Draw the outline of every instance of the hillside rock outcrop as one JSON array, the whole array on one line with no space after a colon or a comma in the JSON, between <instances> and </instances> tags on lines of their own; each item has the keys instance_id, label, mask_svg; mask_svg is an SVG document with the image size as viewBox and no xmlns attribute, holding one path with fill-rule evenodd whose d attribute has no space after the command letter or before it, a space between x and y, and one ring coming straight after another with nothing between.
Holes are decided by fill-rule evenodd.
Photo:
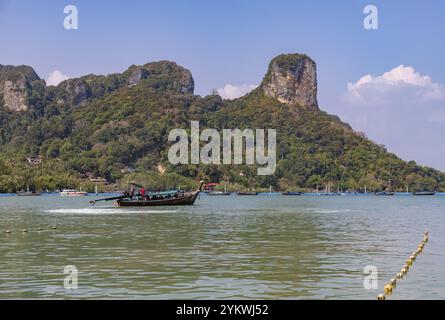
<instances>
[{"instance_id":1,"label":"hillside rock outcrop","mask_svg":"<svg viewBox=\"0 0 445 320\"><path fill-rule=\"evenodd\" d=\"M308 56L300 54L283 54L276 57L270 62L268 70L262 82L260 87L267 96L274 98L285 104L296 104L304 107L318 110L317 93L317 86L316 63Z\"/></svg>"},{"instance_id":2,"label":"hillside rock outcrop","mask_svg":"<svg viewBox=\"0 0 445 320\"><path fill-rule=\"evenodd\" d=\"M11 111L21 112L29 110L31 106L29 102L29 98L32 93L33 88L39 84L38 82L43 82L35 72L33 68L26 66L15 66L5 65L7 66L0 65L0 100L2 100L4 106Z\"/></svg>"},{"instance_id":3,"label":"hillside rock outcrop","mask_svg":"<svg viewBox=\"0 0 445 320\"><path fill-rule=\"evenodd\" d=\"M158 61L139 66L134 65L129 67L124 73L123 75L126 79L128 86L133 86L139 84L142 80L145 85L156 89L167 90L172 90L182 94L193 94L194 90L194 81L191 72L171 61Z\"/></svg>"}]
</instances>

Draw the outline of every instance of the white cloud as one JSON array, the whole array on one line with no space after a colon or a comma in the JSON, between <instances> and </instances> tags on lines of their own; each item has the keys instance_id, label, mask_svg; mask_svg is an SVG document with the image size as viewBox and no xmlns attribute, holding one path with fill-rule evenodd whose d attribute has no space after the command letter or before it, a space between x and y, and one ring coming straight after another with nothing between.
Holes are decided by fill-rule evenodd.
<instances>
[{"instance_id":1,"label":"white cloud","mask_svg":"<svg viewBox=\"0 0 445 320\"><path fill-rule=\"evenodd\" d=\"M250 85L245 84L238 86L230 84L227 84L222 88L217 89L218 94L223 98L226 99L234 99L243 96L257 87L257 85L249 84Z\"/></svg>"},{"instance_id":2,"label":"white cloud","mask_svg":"<svg viewBox=\"0 0 445 320\"><path fill-rule=\"evenodd\" d=\"M347 84L346 100L352 103L357 103L381 101L396 94L403 93L409 93L411 97L422 102L429 100L436 100L445 99L445 86L433 82L430 76L418 73L413 67L401 65L393 69L378 76L373 76L369 74L365 75L356 82Z\"/></svg>"},{"instance_id":3,"label":"white cloud","mask_svg":"<svg viewBox=\"0 0 445 320\"><path fill-rule=\"evenodd\" d=\"M68 79L69 78L68 76L63 74L62 72L58 70L53 70L46 79L46 83L49 87L51 85L56 86L61 82Z\"/></svg>"},{"instance_id":4,"label":"white cloud","mask_svg":"<svg viewBox=\"0 0 445 320\"><path fill-rule=\"evenodd\" d=\"M445 144L443 144L443 133L445 129L445 84L434 82L430 76L417 72L413 67L401 65L393 69L375 76L368 73L355 82L348 83L342 100L339 100L336 110L328 110L337 114L357 131L363 131L371 139L387 146L389 150L406 160L414 160L427 165L445 170L443 158L445 151Z\"/></svg>"}]
</instances>

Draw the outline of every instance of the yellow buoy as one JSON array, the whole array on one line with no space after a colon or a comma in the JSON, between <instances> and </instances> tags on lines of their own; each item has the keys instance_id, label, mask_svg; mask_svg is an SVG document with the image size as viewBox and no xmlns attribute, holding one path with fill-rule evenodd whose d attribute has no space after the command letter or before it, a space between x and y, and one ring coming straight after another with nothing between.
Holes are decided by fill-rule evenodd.
<instances>
[{"instance_id":1,"label":"yellow buoy","mask_svg":"<svg viewBox=\"0 0 445 320\"><path fill-rule=\"evenodd\" d=\"M12 232L9 230L4 231L8 234Z\"/></svg>"},{"instance_id":2,"label":"yellow buoy","mask_svg":"<svg viewBox=\"0 0 445 320\"><path fill-rule=\"evenodd\" d=\"M384 286L384 290L385 294L388 294L392 292L393 286L389 283Z\"/></svg>"},{"instance_id":3,"label":"yellow buoy","mask_svg":"<svg viewBox=\"0 0 445 320\"><path fill-rule=\"evenodd\" d=\"M25 233L29 231L27 229L23 229L22 232Z\"/></svg>"},{"instance_id":4,"label":"yellow buoy","mask_svg":"<svg viewBox=\"0 0 445 320\"><path fill-rule=\"evenodd\" d=\"M377 296L377 300L385 300L386 299L384 294L380 294Z\"/></svg>"},{"instance_id":5,"label":"yellow buoy","mask_svg":"<svg viewBox=\"0 0 445 320\"><path fill-rule=\"evenodd\" d=\"M394 288L395 288L397 284L397 280L394 278L393 277L390 281L390 283L393 287Z\"/></svg>"},{"instance_id":6,"label":"yellow buoy","mask_svg":"<svg viewBox=\"0 0 445 320\"><path fill-rule=\"evenodd\" d=\"M53 226L52 229L57 229L57 227L55 226Z\"/></svg>"},{"instance_id":7,"label":"yellow buoy","mask_svg":"<svg viewBox=\"0 0 445 320\"><path fill-rule=\"evenodd\" d=\"M406 275L408 270L404 267L404 268L401 269L401 273L404 275Z\"/></svg>"},{"instance_id":8,"label":"yellow buoy","mask_svg":"<svg viewBox=\"0 0 445 320\"><path fill-rule=\"evenodd\" d=\"M413 261L410 259L409 258L406 262L407 265L411 266Z\"/></svg>"},{"instance_id":9,"label":"yellow buoy","mask_svg":"<svg viewBox=\"0 0 445 320\"><path fill-rule=\"evenodd\" d=\"M398 274L397 272L396 278L398 279L402 279L403 277L403 275L400 271Z\"/></svg>"}]
</instances>

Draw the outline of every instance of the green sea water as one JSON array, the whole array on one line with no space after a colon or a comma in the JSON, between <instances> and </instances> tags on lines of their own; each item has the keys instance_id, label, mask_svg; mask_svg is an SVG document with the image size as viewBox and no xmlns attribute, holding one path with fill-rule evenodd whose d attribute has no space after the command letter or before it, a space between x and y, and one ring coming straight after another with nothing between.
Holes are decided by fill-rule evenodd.
<instances>
[{"instance_id":1,"label":"green sea water","mask_svg":"<svg viewBox=\"0 0 445 320\"><path fill-rule=\"evenodd\" d=\"M73 198L54 196L28 197L0 197L0 298L116 299L375 299L389 279L394 277L410 254L415 251L425 231L429 231L430 239L405 278L400 281L390 299L445 299L445 224L444 220L445 196L439 195L428 197L400 196L387 197L365 196L337 196L333 197L264 195L256 196L211 196L202 195L192 207L114 208L111 203L99 203L92 208L88 202L92 197ZM370 264L377 268L378 290L365 289L363 283L365 279L364 268ZM77 289L65 289L64 284L64 267L71 264L78 270Z\"/></svg>"}]
</instances>

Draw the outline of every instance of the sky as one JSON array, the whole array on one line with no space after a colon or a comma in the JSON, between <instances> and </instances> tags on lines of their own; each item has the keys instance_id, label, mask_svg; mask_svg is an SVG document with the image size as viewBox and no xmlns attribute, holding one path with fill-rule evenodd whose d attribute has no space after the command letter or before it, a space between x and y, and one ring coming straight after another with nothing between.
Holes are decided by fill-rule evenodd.
<instances>
[{"instance_id":1,"label":"sky","mask_svg":"<svg viewBox=\"0 0 445 320\"><path fill-rule=\"evenodd\" d=\"M0 64L29 65L50 84L55 84L69 77L75 77L91 73L104 74L123 71L131 65L160 60L172 60L192 71L196 86L195 93L205 96L215 89L225 98L234 98L247 92L260 83L272 58L281 53L306 53L316 61L318 77L318 101L321 109L339 116L357 131L363 131L370 139L384 145L403 159L445 170L445 43L445 1L383 0L318 1L278 0L274 1L202 0L125 1L111 0L42 0L38 1L0 0ZM78 11L78 30L64 29L64 8L68 5L75 5ZM378 29L369 30L364 28L363 21L367 15L363 12L366 5L374 5L378 11Z\"/></svg>"}]
</instances>

